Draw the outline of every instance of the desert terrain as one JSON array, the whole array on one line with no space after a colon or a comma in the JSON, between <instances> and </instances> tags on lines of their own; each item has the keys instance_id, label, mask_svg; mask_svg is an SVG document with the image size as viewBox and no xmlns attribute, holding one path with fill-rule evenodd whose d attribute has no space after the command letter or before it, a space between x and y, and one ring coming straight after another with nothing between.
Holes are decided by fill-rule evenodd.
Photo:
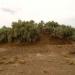
<instances>
[{"instance_id":1,"label":"desert terrain","mask_svg":"<svg viewBox=\"0 0 75 75\"><path fill-rule=\"evenodd\" d=\"M38 44L33 44L27 45L29 44L23 45L19 44L21 45L7 44L1 44L0 47L0 75L75 75L75 45L74 43L66 44L68 43L63 44L59 43L56 39L56 41L50 40L50 41L44 37L43 40L45 40L37 43Z\"/></svg>"}]
</instances>

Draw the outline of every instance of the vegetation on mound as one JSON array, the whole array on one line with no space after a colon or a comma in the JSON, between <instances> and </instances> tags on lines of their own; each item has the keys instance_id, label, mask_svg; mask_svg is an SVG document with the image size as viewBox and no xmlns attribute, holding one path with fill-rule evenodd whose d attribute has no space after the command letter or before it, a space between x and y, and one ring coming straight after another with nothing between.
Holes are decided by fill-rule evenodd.
<instances>
[{"instance_id":1,"label":"vegetation on mound","mask_svg":"<svg viewBox=\"0 0 75 75\"><path fill-rule=\"evenodd\" d=\"M45 24L42 20L40 23L35 23L33 20L29 21L24 21L18 20L18 22L14 22L12 23L12 27L8 27L2 26L4 27L0 28L0 43L15 42L21 43L22 42L27 43L25 42L29 43L38 41L41 37L39 36L44 33L48 33L49 37L52 37L60 39L71 40L75 40L75 28L70 27L72 26L61 25L56 22L52 21L46 22Z\"/></svg>"}]
</instances>

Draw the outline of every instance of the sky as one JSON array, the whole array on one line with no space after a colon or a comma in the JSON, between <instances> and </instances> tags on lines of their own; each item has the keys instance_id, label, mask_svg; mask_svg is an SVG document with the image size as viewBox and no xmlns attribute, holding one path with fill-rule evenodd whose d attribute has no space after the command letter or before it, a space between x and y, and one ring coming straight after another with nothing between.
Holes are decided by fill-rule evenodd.
<instances>
[{"instance_id":1,"label":"sky","mask_svg":"<svg viewBox=\"0 0 75 75\"><path fill-rule=\"evenodd\" d=\"M56 21L61 24L63 24L70 25L75 27L75 0L0 0L0 27L5 26L3 25L7 26L11 26L11 23L14 21L16 21L20 19L21 20L27 20L25 21L29 20L27 21L31 20L35 20L35 22L38 22L42 20L46 22L48 21L52 21L52 20Z\"/></svg>"}]
</instances>

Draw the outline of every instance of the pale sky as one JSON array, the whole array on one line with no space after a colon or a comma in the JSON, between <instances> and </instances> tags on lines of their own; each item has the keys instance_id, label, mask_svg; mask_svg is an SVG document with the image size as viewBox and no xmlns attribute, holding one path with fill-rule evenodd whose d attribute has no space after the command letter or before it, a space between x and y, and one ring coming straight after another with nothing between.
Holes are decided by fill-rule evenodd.
<instances>
[{"instance_id":1,"label":"pale sky","mask_svg":"<svg viewBox=\"0 0 75 75\"><path fill-rule=\"evenodd\" d=\"M60 24L64 24L68 25L66 24L70 25L75 26L75 0L0 0L0 27L4 25L9 26L11 25L12 21L17 21L19 19L28 21L26 20L36 20L34 21L39 22L41 20L45 21L45 22L53 20L59 22Z\"/></svg>"}]
</instances>

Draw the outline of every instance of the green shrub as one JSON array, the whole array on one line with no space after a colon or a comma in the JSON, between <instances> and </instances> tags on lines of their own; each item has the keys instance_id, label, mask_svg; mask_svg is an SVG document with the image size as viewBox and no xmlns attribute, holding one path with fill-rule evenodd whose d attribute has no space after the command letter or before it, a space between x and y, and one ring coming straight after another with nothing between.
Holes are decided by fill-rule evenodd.
<instances>
[{"instance_id":1,"label":"green shrub","mask_svg":"<svg viewBox=\"0 0 75 75\"><path fill-rule=\"evenodd\" d=\"M60 25L56 22L52 21L50 22L50 21L45 24L45 26L46 30L47 29L50 34L51 34L55 31L53 30L59 26Z\"/></svg>"},{"instance_id":2,"label":"green shrub","mask_svg":"<svg viewBox=\"0 0 75 75\"><path fill-rule=\"evenodd\" d=\"M25 43L26 42L30 43L38 41L40 38L40 36L44 30L45 33L47 31L49 34L48 35L56 38L70 40L75 40L75 28L70 27L70 26L63 25L57 24L59 23L52 21L48 21L50 22L45 23L42 21L39 23L38 24L33 21L34 20L28 21L24 21L18 20L18 22L14 22L12 23L12 27L10 28L4 26L1 28L0 29L0 43L4 43L7 42L5 43L10 42L20 42L18 43L23 42Z\"/></svg>"},{"instance_id":3,"label":"green shrub","mask_svg":"<svg viewBox=\"0 0 75 75\"><path fill-rule=\"evenodd\" d=\"M69 26L62 26L64 25L60 26L56 28L54 28L54 33L53 31L52 36L56 37L60 39L71 39L73 35L73 31L71 27Z\"/></svg>"}]
</instances>

